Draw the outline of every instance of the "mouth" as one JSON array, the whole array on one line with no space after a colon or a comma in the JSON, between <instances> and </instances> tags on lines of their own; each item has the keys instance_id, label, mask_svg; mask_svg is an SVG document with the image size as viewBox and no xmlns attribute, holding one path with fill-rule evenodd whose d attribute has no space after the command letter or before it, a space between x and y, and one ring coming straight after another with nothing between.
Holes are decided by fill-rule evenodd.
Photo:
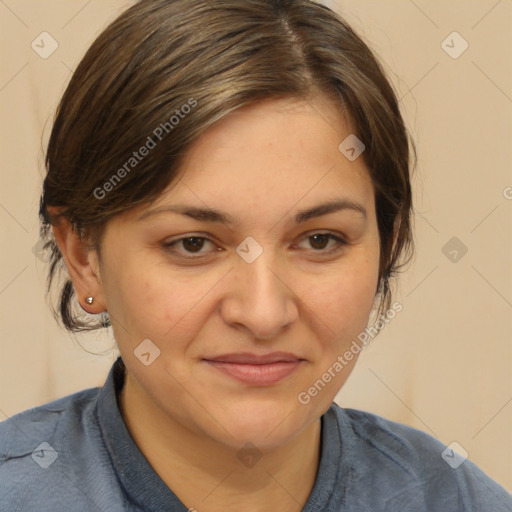
<instances>
[{"instance_id":1,"label":"mouth","mask_svg":"<svg viewBox=\"0 0 512 512\"><path fill-rule=\"evenodd\" d=\"M213 368L232 378L250 385L257 386L267 386L272 385L284 379L294 373L305 360L293 354L281 352L276 352L268 354L259 355L247 353L229 354L202 359Z\"/></svg>"}]
</instances>

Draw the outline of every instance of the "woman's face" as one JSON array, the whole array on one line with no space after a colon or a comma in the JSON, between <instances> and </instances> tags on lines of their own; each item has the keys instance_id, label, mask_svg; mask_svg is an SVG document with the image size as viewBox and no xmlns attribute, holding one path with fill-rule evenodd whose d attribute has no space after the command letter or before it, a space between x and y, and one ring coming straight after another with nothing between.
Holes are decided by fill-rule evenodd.
<instances>
[{"instance_id":1,"label":"woman's face","mask_svg":"<svg viewBox=\"0 0 512 512\"><path fill-rule=\"evenodd\" d=\"M137 207L112 219L107 225L102 244L101 273L102 292L122 357L140 396L171 423L229 446L239 447L249 441L261 449L281 445L319 418L327 409L352 370L356 357L342 365L339 360L366 327L378 283L379 241L372 182L361 157L350 162L337 147L351 132L338 109L325 98L319 97L314 101L270 100L237 111L217 123L194 144L179 177L151 206ZM327 213L320 206L336 202L338 206ZM307 391L316 384L317 393Z\"/></svg>"}]
</instances>

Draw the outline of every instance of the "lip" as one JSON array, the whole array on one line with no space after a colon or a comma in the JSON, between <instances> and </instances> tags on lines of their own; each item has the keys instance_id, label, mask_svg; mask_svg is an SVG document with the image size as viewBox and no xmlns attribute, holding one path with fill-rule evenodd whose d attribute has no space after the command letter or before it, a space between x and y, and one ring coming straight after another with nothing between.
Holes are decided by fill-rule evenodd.
<instances>
[{"instance_id":1,"label":"lip","mask_svg":"<svg viewBox=\"0 0 512 512\"><path fill-rule=\"evenodd\" d=\"M294 354L283 352L276 352L262 355L247 353L239 353L225 354L203 360L212 367L235 379L254 386L266 386L274 384L282 380L296 371L304 360Z\"/></svg>"}]
</instances>

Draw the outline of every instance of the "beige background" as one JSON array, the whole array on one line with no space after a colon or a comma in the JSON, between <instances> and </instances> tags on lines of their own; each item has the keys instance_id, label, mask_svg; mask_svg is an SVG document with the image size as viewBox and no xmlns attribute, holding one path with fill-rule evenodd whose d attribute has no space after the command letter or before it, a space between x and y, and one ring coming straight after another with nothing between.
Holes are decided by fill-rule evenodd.
<instances>
[{"instance_id":1,"label":"beige background","mask_svg":"<svg viewBox=\"0 0 512 512\"><path fill-rule=\"evenodd\" d=\"M368 347L338 399L341 405L368 410L428 432L447 444L456 441L469 453L469 458L510 491L512 487L512 382L511 376L512 246L511 108L512 104L512 4L511 0L448 1L426 0L340 0L324 2L343 14L380 55L402 99L401 104L418 146L419 162L415 177L417 255L406 274L402 276L396 296L404 308ZM87 387L102 385L115 355L112 334L71 337L56 324L45 301L46 264L32 252L38 237L37 209L43 172L43 153L55 108L73 69L98 32L131 2L124 0L0 0L1 63L0 90L1 127L0 208L1 257L0 276L0 420L25 409ZM48 59L42 59L31 47L31 42L43 31L50 33L60 46ZM467 50L455 60L440 45L455 30L470 44ZM449 245L444 251L458 262L450 261L442 249L453 236L468 248L462 259L460 248ZM448 44L459 50L461 43L449 38Z\"/></svg>"}]
</instances>

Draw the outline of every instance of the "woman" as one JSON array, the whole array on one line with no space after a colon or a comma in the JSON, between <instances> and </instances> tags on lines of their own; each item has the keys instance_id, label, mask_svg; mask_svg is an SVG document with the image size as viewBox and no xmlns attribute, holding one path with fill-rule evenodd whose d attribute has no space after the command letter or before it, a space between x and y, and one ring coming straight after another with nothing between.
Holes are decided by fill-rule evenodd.
<instances>
[{"instance_id":1,"label":"woman","mask_svg":"<svg viewBox=\"0 0 512 512\"><path fill-rule=\"evenodd\" d=\"M122 14L94 42L75 72L58 109L47 151L47 171L41 202L42 235L51 254L50 286L60 268L68 277L61 291L59 310L64 325L70 332L112 326L121 357L115 362L103 388L89 389L22 413L1 424L1 508L7 510L250 511L511 510L510 496L469 461L450 465L442 457L445 446L428 435L368 413L341 408L332 401L355 365L373 307L386 316L400 305L391 304L388 280L411 253L410 142L393 91L367 45L330 9L305 0L142 0ZM77 304L98 321L82 318Z\"/></svg>"}]
</instances>

